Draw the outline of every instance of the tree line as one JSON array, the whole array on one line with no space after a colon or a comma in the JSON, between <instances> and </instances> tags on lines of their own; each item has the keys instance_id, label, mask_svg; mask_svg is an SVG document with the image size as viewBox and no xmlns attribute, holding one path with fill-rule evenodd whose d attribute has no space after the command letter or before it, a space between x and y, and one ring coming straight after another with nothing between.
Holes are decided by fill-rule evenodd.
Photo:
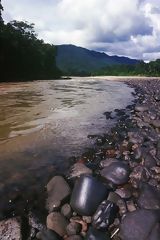
<instances>
[{"instance_id":1,"label":"tree line","mask_svg":"<svg viewBox=\"0 0 160 240\"><path fill-rule=\"evenodd\" d=\"M0 81L17 81L15 80L22 81L29 80L46 79L50 79L59 78L61 74L60 70L56 67L56 47L52 45L44 43L43 40L39 40L34 30L34 24L29 24L28 22L18 21L12 21L6 24L4 22L2 18L2 12L3 8L0 2L0 43L1 49L0 60L1 74Z\"/></svg>"},{"instance_id":2,"label":"tree line","mask_svg":"<svg viewBox=\"0 0 160 240\"><path fill-rule=\"evenodd\" d=\"M160 76L160 59L157 59L157 60L146 63L142 61L139 61L139 63L130 65L121 64L117 65L109 65L104 68L97 71L92 74L95 75L100 75L121 76L148 76L152 77L153 76L157 77Z\"/></svg>"}]
</instances>

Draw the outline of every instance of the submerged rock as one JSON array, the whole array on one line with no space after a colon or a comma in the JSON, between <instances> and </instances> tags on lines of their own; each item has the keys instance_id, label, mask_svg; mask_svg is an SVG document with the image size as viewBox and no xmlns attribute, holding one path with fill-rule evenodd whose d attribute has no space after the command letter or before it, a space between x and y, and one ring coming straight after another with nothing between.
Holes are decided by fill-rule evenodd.
<instances>
[{"instance_id":1,"label":"submerged rock","mask_svg":"<svg viewBox=\"0 0 160 240\"><path fill-rule=\"evenodd\" d=\"M47 224L46 224L48 229L50 229L54 231L61 236L62 236L66 235L67 231L66 233L66 227L67 229L68 222L64 217L63 215L57 212L52 212L54 213L50 213L47 217Z\"/></svg>"},{"instance_id":2,"label":"submerged rock","mask_svg":"<svg viewBox=\"0 0 160 240\"><path fill-rule=\"evenodd\" d=\"M0 224L0 239L3 240L22 240L21 229L21 223L19 218L12 218L10 219L1 221Z\"/></svg>"},{"instance_id":3,"label":"submerged rock","mask_svg":"<svg viewBox=\"0 0 160 240\"><path fill-rule=\"evenodd\" d=\"M129 213L127 213L126 217L123 219L120 227L121 229L120 234L121 232L121 238L124 240L145 240L150 239L149 237L155 226L159 221L160 219L160 214L159 210L158 212L154 210L148 210L140 209L142 210L137 210L133 212Z\"/></svg>"},{"instance_id":4,"label":"submerged rock","mask_svg":"<svg viewBox=\"0 0 160 240\"><path fill-rule=\"evenodd\" d=\"M93 175L81 175L81 176L76 182L72 193L71 200L71 206L74 210L76 212L81 215L85 216L89 216L93 215L99 205L108 195L108 187L101 182L102 181L97 180L97 178L92 176Z\"/></svg>"},{"instance_id":5,"label":"submerged rock","mask_svg":"<svg viewBox=\"0 0 160 240\"><path fill-rule=\"evenodd\" d=\"M119 161L111 163L108 167L107 167L102 170L101 171L101 176L105 178L107 180L111 182L116 185L120 185L124 184L128 181L130 172L129 166L126 164L120 161Z\"/></svg>"},{"instance_id":6,"label":"submerged rock","mask_svg":"<svg viewBox=\"0 0 160 240\"><path fill-rule=\"evenodd\" d=\"M61 201L68 197L70 195L71 191L71 190L68 184L64 179L64 178L60 176L56 176L52 178L47 185L47 190L48 196L47 200L46 207L49 211L50 212L59 207L60 207L61 203Z\"/></svg>"}]
</instances>

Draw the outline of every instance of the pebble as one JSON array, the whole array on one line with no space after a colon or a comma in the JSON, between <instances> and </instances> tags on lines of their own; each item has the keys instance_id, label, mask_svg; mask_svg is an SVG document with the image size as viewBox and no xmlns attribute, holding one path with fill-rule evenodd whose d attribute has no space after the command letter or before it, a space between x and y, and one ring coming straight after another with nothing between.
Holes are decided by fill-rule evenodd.
<instances>
[{"instance_id":1,"label":"pebble","mask_svg":"<svg viewBox=\"0 0 160 240\"><path fill-rule=\"evenodd\" d=\"M126 203L128 211L131 212L135 211L137 209L133 201L134 200L129 200L131 201L127 201Z\"/></svg>"},{"instance_id":2,"label":"pebble","mask_svg":"<svg viewBox=\"0 0 160 240\"><path fill-rule=\"evenodd\" d=\"M67 233L67 235L70 235L68 236L72 235L76 235L81 232L82 226L80 223L74 222L72 222L68 224L66 229Z\"/></svg>"},{"instance_id":3,"label":"pebble","mask_svg":"<svg viewBox=\"0 0 160 240\"><path fill-rule=\"evenodd\" d=\"M140 208L149 209L160 209L160 192L154 187L148 184L143 184L140 189L140 193L137 203Z\"/></svg>"},{"instance_id":4,"label":"pebble","mask_svg":"<svg viewBox=\"0 0 160 240\"><path fill-rule=\"evenodd\" d=\"M99 166L100 168L104 168L108 167L111 163L117 162L118 161L114 158L108 158L100 162Z\"/></svg>"},{"instance_id":5,"label":"pebble","mask_svg":"<svg viewBox=\"0 0 160 240\"><path fill-rule=\"evenodd\" d=\"M70 202L72 209L80 215L85 216L92 216L101 202L108 196L108 191L109 193L108 187L100 180L96 177L94 177L91 175L81 175L80 178L78 178L74 186Z\"/></svg>"},{"instance_id":6,"label":"pebble","mask_svg":"<svg viewBox=\"0 0 160 240\"><path fill-rule=\"evenodd\" d=\"M82 218L84 222L87 222L85 223L90 224L92 221L92 217L90 216L83 216Z\"/></svg>"},{"instance_id":7,"label":"pebble","mask_svg":"<svg viewBox=\"0 0 160 240\"><path fill-rule=\"evenodd\" d=\"M108 233L101 231L98 230L92 227L90 227L86 237L85 240L111 240L111 238L110 238Z\"/></svg>"},{"instance_id":8,"label":"pebble","mask_svg":"<svg viewBox=\"0 0 160 240\"><path fill-rule=\"evenodd\" d=\"M132 197L132 191L131 193L132 187L128 185L125 185L124 187L116 189L115 193L117 193L120 197L124 199L128 199Z\"/></svg>"},{"instance_id":9,"label":"pebble","mask_svg":"<svg viewBox=\"0 0 160 240\"><path fill-rule=\"evenodd\" d=\"M68 237L64 240L82 240L82 237L79 235L73 235Z\"/></svg>"},{"instance_id":10,"label":"pebble","mask_svg":"<svg viewBox=\"0 0 160 240\"><path fill-rule=\"evenodd\" d=\"M74 178L76 177L80 177L80 175L85 174L92 174L92 170L89 168L84 165L86 164L80 163L75 163L72 167L70 171L70 173L68 177L68 179Z\"/></svg>"},{"instance_id":11,"label":"pebble","mask_svg":"<svg viewBox=\"0 0 160 240\"><path fill-rule=\"evenodd\" d=\"M130 175L130 181L132 185L134 188L138 188L141 182L147 182L149 180L150 176L148 170L144 167L140 165L139 165L135 167Z\"/></svg>"},{"instance_id":12,"label":"pebble","mask_svg":"<svg viewBox=\"0 0 160 240\"><path fill-rule=\"evenodd\" d=\"M144 166L147 167L149 169L155 167L156 165L156 161L154 157L152 156L150 152L145 152L144 154L143 152Z\"/></svg>"},{"instance_id":13,"label":"pebble","mask_svg":"<svg viewBox=\"0 0 160 240\"><path fill-rule=\"evenodd\" d=\"M71 191L71 190L68 184L62 176L56 176L52 178L47 185L47 190L48 196L46 205L47 211L48 209L50 213L51 212L55 209L59 207L60 207L62 201L68 197L70 195Z\"/></svg>"},{"instance_id":14,"label":"pebble","mask_svg":"<svg viewBox=\"0 0 160 240\"><path fill-rule=\"evenodd\" d=\"M47 221L46 224L48 229L50 229L54 231L61 236L63 236L67 233L66 230L68 223L68 222L61 213L57 212L52 212L54 213L50 213L47 217Z\"/></svg>"},{"instance_id":15,"label":"pebble","mask_svg":"<svg viewBox=\"0 0 160 240\"><path fill-rule=\"evenodd\" d=\"M72 211L71 206L67 203L63 205L61 209L61 212L63 216L69 219L72 215Z\"/></svg>"},{"instance_id":16,"label":"pebble","mask_svg":"<svg viewBox=\"0 0 160 240\"><path fill-rule=\"evenodd\" d=\"M42 240L62 240L62 238L55 232L51 230L47 229L48 230L44 230L42 231L37 233L36 238Z\"/></svg>"},{"instance_id":17,"label":"pebble","mask_svg":"<svg viewBox=\"0 0 160 240\"><path fill-rule=\"evenodd\" d=\"M141 105L137 105L135 108L135 111L140 112L144 112L148 110L148 107L146 106Z\"/></svg>"},{"instance_id":18,"label":"pebble","mask_svg":"<svg viewBox=\"0 0 160 240\"><path fill-rule=\"evenodd\" d=\"M127 183L127 182L129 178L130 170L128 165L120 161L119 161L111 163L108 167L107 167L102 170L101 171L101 176L105 178L106 180L110 181L114 184L117 185L121 185Z\"/></svg>"},{"instance_id":19,"label":"pebble","mask_svg":"<svg viewBox=\"0 0 160 240\"><path fill-rule=\"evenodd\" d=\"M122 222L120 228L120 234L122 239L125 240L145 240L150 239L149 236L151 233L153 229L160 219L160 215L156 212L152 210L148 210L140 209L126 214L126 217L122 219ZM159 239L154 239L157 240Z\"/></svg>"},{"instance_id":20,"label":"pebble","mask_svg":"<svg viewBox=\"0 0 160 240\"><path fill-rule=\"evenodd\" d=\"M103 201L99 206L93 217L92 225L97 229L100 230L107 230L109 226L113 223L115 218L116 218L118 211L119 210L117 205L110 201L106 200L107 201Z\"/></svg>"},{"instance_id":21,"label":"pebble","mask_svg":"<svg viewBox=\"0 0 160 240\"><path fill-rule=\"evenodd\" d=\"M157 120L153 120L151 124L154 126L152 127L159 128L160 128L160 120L156 119Z\"/></svg>"},{"instance_id":22,"label":"pebble","mask_svg":"<svg viewBox=\"0 0 160 240\"><path fill-rule=\"evenodd\" d=\"M0 239L3 240L22 240L21 229L21 222L20 218L11 218L7 220L0 221Z\"/></svg>"}]
</instances>

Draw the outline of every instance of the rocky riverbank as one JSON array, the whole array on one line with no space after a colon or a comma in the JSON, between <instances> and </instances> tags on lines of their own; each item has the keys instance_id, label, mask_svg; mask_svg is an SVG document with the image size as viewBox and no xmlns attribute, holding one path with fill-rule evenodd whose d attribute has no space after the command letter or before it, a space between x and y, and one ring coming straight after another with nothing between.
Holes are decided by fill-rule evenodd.
<instances>
[{"instance_id":1,"label":"rocky riverbank","mask_svg":"<svg viewBox=\"0 0 160 240\"><path fill-rule=\"evenodd\" d=\"M132 79L125 82L135 89L135 103L129 106L125 109L104 113L107 119L117 117L118 121L115 127L111 129L109 133L102 136L91 135L87 137L95 140L94 148L75 160L75 162L66 176L54 176L49 182L46 187L47 193L46 206L43 207L47 209L46 225L42 223L30 211L25 219L20 217L15 217L6 221L0 221L0 239L27 239L56 240L60 239L73 240L79 240L83 239L90 240L101 240L105 239L122 240L160 240L160 80L144 80Z\"/></svg>"}]
</instances>

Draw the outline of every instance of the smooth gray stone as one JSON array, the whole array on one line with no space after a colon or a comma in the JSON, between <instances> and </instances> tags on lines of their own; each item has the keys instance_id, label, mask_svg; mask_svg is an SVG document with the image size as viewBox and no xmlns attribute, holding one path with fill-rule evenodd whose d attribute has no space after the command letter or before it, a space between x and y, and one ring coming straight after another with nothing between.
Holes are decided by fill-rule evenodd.
<instances>
[{"instance_id":1,"label":"smooth gray stone","mask_svg":"<svg viewBox=\"0 0 160 240\"><path fill-rule=\"evenodd\" d=\"M66 230L68 223L68 222L61 213L57 212L52 212L54 213L50 213L47 217L47 222L46 224L48 229L55 231L58 235L62 236L66 235Z\"/></svg>"},{"instance_id":2,"label":"smooth gray stone","mask_svg":"<svg viewBox=\"0 0 160 240\"><path fill-rule=\"evenodd\" d=\"M51 212L55 209L59 207L60 207L62 201L70 195L71 191L71 190L68 184L62 176L56 176L52 178L47 185L47 190L48 196L46 204L46 208Z\"/></svg>"},{"instance_id":3,"label":"smooth gray stone","mask_svg":"<svg viewBox=\"0 0 160 240\"><path fill-rule=\"evenodd\" d=\"M122 239L125 240L148 240L148 238L156 224L159 222L160 218L160 211L158 210L149 210L141 209L133 212L127 213L125 218L123 218L120 227L120 234Z\"/></svg>"},{"instance_id":4,"label":"smooth gray stone","mask_svg":"<svg viewBox=\"0 0 160 240\"><path fill-rule=\"evenodd\" d=\"M140 189L140 195L137 202L139 207L141 208L148 209L160 209L160 192L154 187L148 184L144 183L143 183Z\"/></svg>"},{"instance_id":5,"label":"smooth gray stone","mask_svg":"<svg viewBox=\"0 0 160 240\"><path fill-rule=\"evenodd\" d=\"M119 161L111 163L108 167L107 167L102 170L101 171L101 176L105 178L107 180L111 182L116 185L121 185L126 183L129 179L130 170L128 165L120 161Z\"/></svg>"}]
</instances>

